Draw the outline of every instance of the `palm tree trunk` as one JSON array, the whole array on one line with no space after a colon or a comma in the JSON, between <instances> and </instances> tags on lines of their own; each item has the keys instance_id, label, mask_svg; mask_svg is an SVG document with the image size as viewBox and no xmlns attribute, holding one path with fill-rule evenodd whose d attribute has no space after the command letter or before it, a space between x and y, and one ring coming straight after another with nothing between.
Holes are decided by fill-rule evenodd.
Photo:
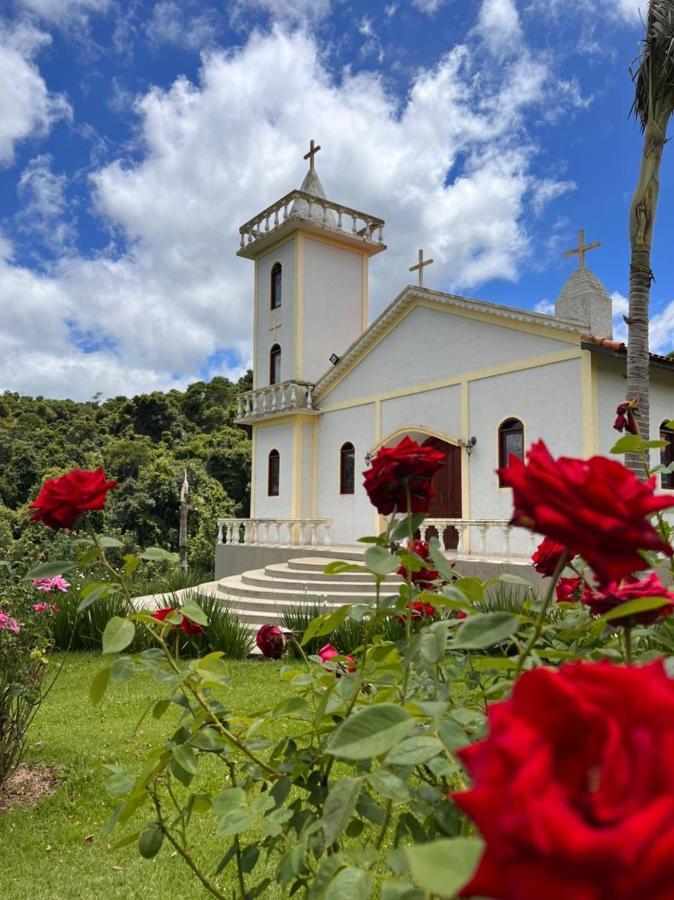
<instances>
[{"instance_id":1,"label":"palm tree trunk","mask_svg":"<svg viewBox=\"0 0 674 900\"><path fill-rule=\"evenodd\" d=\"M659 192L659 173L666 133L667 117L662 122L653 116L645 130L644 146L638 183L631 205L629 226L631 247L629 297L627 364L627 383L626 398L630 400L637 398L639 402L637 418L641 435L648 440L650 435L649 396L649 307L651 282L653 278L650 261L653 231ZM642 477L646 476L640 454L627 454L626 465Z\"/></svg>"}]
</instances>

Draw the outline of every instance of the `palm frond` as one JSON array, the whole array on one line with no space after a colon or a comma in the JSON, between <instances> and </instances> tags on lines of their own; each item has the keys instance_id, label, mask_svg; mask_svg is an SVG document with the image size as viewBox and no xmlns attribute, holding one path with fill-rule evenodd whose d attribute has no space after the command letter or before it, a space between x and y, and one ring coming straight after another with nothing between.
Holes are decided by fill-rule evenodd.
<instances>
[{"instance_id":1,"label":"palm frond","mask_svg":"<svg viewBox=\"0 0 674 900\"><path fill-rule=\"evenodd\" d=\"M654 117L667 119L674 109L674 0L650 0L648 10L645 36L643 40L637 69L631 73L635 86L635 97L631 111L640 122L643 131Z\"/></svg>"}]
</instances>

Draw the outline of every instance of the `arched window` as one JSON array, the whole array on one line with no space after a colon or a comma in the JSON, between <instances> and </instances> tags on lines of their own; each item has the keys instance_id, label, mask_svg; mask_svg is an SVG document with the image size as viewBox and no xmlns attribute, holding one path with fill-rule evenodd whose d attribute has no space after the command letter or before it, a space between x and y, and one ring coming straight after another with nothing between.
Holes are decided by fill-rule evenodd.
<instances>
[{"instance_id":1,"label":"arched window","mask_svg":"<svg viewBox=\"0 0 674 900\"><path fill-rule=\"evenodd\" d=\"M270 308L275 309L281 307L282 297L282 268L281 264L277 262L272 266L271 273L271 297Z\"/></svg>"},{"instance_id":2,"label":"arched window","mask_svg":"<svg viewBox=\"0 0 674 900\"><path fill-rule=\"evenodd\" d=\"M279 496L280 484L280 455L278 450L274 449L269 452L268 459L268 496Z\"/></svg>"},{"instance_id":3,"label":"arched window","mask_svg":"<svg viewBox=\"0 0 674 900\"><path fill-rule=\"evenodd\" d=\"M340 494L354 494L355 486L355 453L354 444L347 442L342 445L340 452Z\"/></svg>"},{"instance_id":4,"label":"arched window","mask_svg":"<svg viewBox=\"0 0 674 900\"><path fill-rule=\"evenodd\" d=\"M518 419L510 418L501 423L498 430L499 452L499 468L508 468L510 461L510 457L514 456L522 460L524 459L524 430L523 423ZM503 482L499 479L500 486L503 486Z\"/></svg>"},{"instance_id":5,"label":"arched window","mask_svg":"<svg viewBox=\"0 0 674 900\"><path fill-rule=\"evenodd\" d=\"M274 344L270 351L270 359L269 382L271 384L276 384L281 382L281 349L278 344Z\"/></svg>"},{"instance_id":6,"label":"arched window","mask_svg":"<svg viewBox=\"0 0 674 900\"><path fill-rule=\"evenodd\" d=\"M661 465L668 466L674 463L674 428L671 427L671 422L665 420L660 427L660 439L667 442L667 446L661 449ZM661 487L664 489L674 489L674 472L663 472L661 475Z\"/></svg>"}]
</instances>

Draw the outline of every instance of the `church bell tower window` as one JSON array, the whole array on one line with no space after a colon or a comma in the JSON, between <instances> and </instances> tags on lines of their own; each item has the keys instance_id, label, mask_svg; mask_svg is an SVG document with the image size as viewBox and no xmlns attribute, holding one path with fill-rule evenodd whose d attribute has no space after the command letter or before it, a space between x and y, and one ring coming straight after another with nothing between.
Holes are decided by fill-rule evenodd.
<instances>
[{"instance_id":1,"label":"church bell tower window","mask_svg":"<svg viewBox=\"0 0 674 900\"><path fill-rule=\"evenodd\" d=\"M499 445L499 468L507 468L510 464L510 459L512 455L521 460L524 460L524 428L523 423L518 419L510 418L503 421L499 427L498 435ZM499 477L499 483L502 487L504 485Z\"/></svg>"},{"instance_id":2,"label":"church bell tower window","mask_svg":"<svg viewBox=\"0 0 674 900\"><path fill-rule=\"evenodd\" d=\"M278 450L274 449L269 452L268 461L268 496L279 496L280 490L280 455Z\"/></svg>"},{"instance_id":3,"label":"church bell tower window","mask_svg":"<svg viewBox=\"0 0 674 900\"><path fill-rule=\"evenodd\" d=\"M278 344L274 344L270 351L270 364L269 381L270 385L277 384L281 382L281 349Z\"/></svg>"},{"instance_id":4,"label":"church bell tower window","mask_svg":"<svg viewBox=\"0 0 674 900\"><path fill-rule=\"evenodd\" d=\"M282 264L277 262L272 266L271 273L271 295L270 307L272 310L280 307L282 300Z\"/></svg>"},{"instance_id":5,"label":"church bell tower window","mask_svg":"<svg viewBox=\"0 0 674 900\"><path fill-rule=\"evenodd\" d=\"M354 494L355 486L355 449L352 443L348 442L343 444L340 450L340 493L344 495Z\"/></svg>"}]
</instances>

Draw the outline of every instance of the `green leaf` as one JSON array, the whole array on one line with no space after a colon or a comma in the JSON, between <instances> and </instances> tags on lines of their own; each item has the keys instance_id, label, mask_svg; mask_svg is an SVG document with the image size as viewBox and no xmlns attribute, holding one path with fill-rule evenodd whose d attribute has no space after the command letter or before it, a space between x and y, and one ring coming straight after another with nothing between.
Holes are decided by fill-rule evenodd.
<instances>
[{"instance_id":1,"label":"green leaf","mask_svg":"<svg viewBox=\"0 0 674 900\"><path fill-rule=\"evenodd\" d=\"M348 867L340 870L336 876L330 883L324 895L324 900L368 900L371 895L373 884L372 876L366 871L352 867Z\"/></svg>"},{"instance_id":2,"label":"green leaf","mask_svg":"<svg viewBox=\"0 0 674 900\"><path fill-rule=\"evenodd\" d=\"M160 827L155 822L144 829L139 838L139 851L142 857L146 859L150 859L157 855L162 846L164 834Z\"/></svg>"},{"instance_id":3,"label":"green leaf","mask_svg":"<svg viewBox=\"0 0 674 900\"><path fill-rule=\"evenodd\" d=\"M423 522L426 516L423 514L413 514L404 518L397 522L391 534L392 541L402 541L408 539L410 532L414 534Z\"/></svg>"},{"instance_id":4,"label":"green leaf","mask_svg":"<svg viewBox=\"0 0 674 900\"><path fill-rule=\"evenodd\" d=\"M107 597L112 593L115 593L115 586L103 583L95 583L97 584L87 585L82 589L81 594L83 598L76 609L78 614L84 611L99 599Z\"/></svg>"},{"instance_id":5,"label":"green leaf","mask_svg":"<svg viewBox=\"0 0 674 900\"><path fill-rule=\"evenodd\" d=\"M224 814L220 819L217 828L217 833L223 837L229 837L249 829L253 824L254 820L250 813L245 809L232 809Z\"/></svg>"},{"instance_id":6,"label":"green leaf","mask_svg":"<svg viewBox=\"0 0 674 900\"><path fill-rule=\"evenodd\" d=\"M362 778L342 778L333 785L325 801L321 823L326 846L330 846L347 826L354 812L362 787L363 782Z\"/></svg>"},{"instance_id":7,"label":"green leaf","mask_svg":"<svg viewBox=\"0 0 674 900\"><path fill-rule=\"evenodd\" d=\"M367 776L368 782L375 791L387 799L397 802L405 802L409 797L409 790L404 781L392 772L384 768L380 768Z\"/></svg>"},{"instance_id":8,"label":"green leaf","mask_svg":"<svg viewBox=\"0 0 674 900\"><path fill-rule=\"evenodd\" d=\"M459 628L451 645L452 649L483 649L498 644L515 633L520 626L520 617L504 612L493 612L495 613L480 614L469 617Z\"/></svg>"},{"instance_id":9,"label":"green leaf","mask_svg":"<svg viewBox=\"0 0 674 900\"><path fill-rule=\"evenodd\" d=\"M246 796L245 792L242 788L236 787L234 788L227 788L213 799L213 809L216 815L223 815L233 809L241 809L245 806L246 800Z\"/></svg>"},{"instance_id":10,"label":"green leaf","mask_svg":"<svg viewBox=\"0 0 674 900\"><path fill-rule=\"evenodd\" d=\"M429 543L431 557L440 576L447 581L453 581L455 577L455 573L449 561L442 550L437 538L433 538Z\"/></svg>"},{"instance_id":11,"label":"green leaf","mask_svg":"<svg viewBox=\"0 0 674 900\"><path fill-rule=\"evenodd\" d=\"M458 579L455 583L455 587L459 589L473 604L480 604L484 599L485 594L484 590L484 586L481 580L475 577L465 577Z\"/></svg>"},{"instance_id":12,"label":"green leaf","mask_svg":"<svg viewBox=\"0 0 674 900\"><path fill-rule=\"evenodd\" d=\"M135 665L133 659L128 656L123 656L117 658L113 663L110 671L111 679L116 682L125 682L131 678L135 671Z\"/></svg>"},{"instance_id":13,"label":"green leaf","mask_svg":"<svg viewBox=\"0 0 674 900\"><path fill-rule=\"evenodd\" d=\"M381 900L425 900L426 894L419 888L404 880L386 881L382 883L381 890Z\"/></svg>"},{"instance_id":14,"label":"green leaf","mask_svg":"<svg viewBox=\"0 0 674 900\"><path fill-rule=\"evenodd\" d=\"M610 453L617 455L650 449L661 448L667 446L667 441L653 440L647 441L638 435L626 434L617 441L615 445L611 448Z\"/></svg>"},{"instance_id":15,"label":"green leaf","mask_svg":"<svg viewBox=\"0 0 674 900\"><path fill-rule=\"evenodd\" d=\"M139 556L135 554L127 554L123 556L124 562L124 568L123 573L125 578L130 578L137 569L140 564L141 560Z\"/></svg>"},{"instance_id":16,"label":"green leaf","mask_svg":"<svg viewBox=\"0 0 674 900\"><path fill-rule=\"evenodd\" d=\"M104 548L118 548L123 547L123 542L115 538L107 536L98 536L98 544Z\"/></svg>"},{"instance_id":17,"label":"green leaf","mask_svg":"<svg viewBox=\"0 0 674 900\"><path fill-rule=\"evenodd\" d=\"M106 625L102 638L102 650L103 654L114 653L120 652L132 643L135 633L135 626L132 622L120 617L115 616L110 619Z\"/></svg>"},{"instance_id":18,"label":"green leaf","mask_svg":"<svg viewBox=\"0 0 674 900\"><path fill-rule=\"evenodd\" d=\"M453 752L469 744L470 740L465 731L458 723L450 720L441 720L437 725L438 734L447 749Z\"/></svg>"},{"instance_id":19,"label":"green leaf","mask_svg":"<svg viewBox=\"0 0 674 900\"><path fill-rule=\"evenodd\" d=\"M104 784L105 789L110 793L116 796L121 796L126 794L133 788L134 782L127 774L126 771L120 768L116 768L112 775L105 779Z\"/></svg>"},{"instance_id":20,"label":"green leaf","mask_svg":"<svg viewBox=\"0 0 674 900\"><path fill-rule=\"evenodd\" d=\"M613 621L629 617L640 613L659 609L670 604L670 600L664 597L652 596L628 601L613 609L598 618L599 621Z\"/></svg>"},{"instance_id":21,"label":"green leaf","mask_svg":"<svg viewBox=\"0 0 674 900\"><path fill-rule=\"evenodd\" d=\"M443 745L437 737L430 735L419 735L405 739L396 746L386 755L385 763L392 765L413 766L423 764L439 753L443 751Z\"/></svg>"},{"instance_id":22,"label":"green leaf","mask_svg":"<svg viewBox=\"0 0 674 900\"><path fill-rule=\"evenodd\" d=\"M73 569L75 564L73 561L62 560L58 560L40 564L34 567L23 576L22 581L30 581L44 578L48 578L64 574Z\"/></svg>"},{"instance_id":23,"label":"green leaf","mask_svg":"<svg viewBox=\"0 0 674 900\"><path fill-rule=\"evenodd\" d=\"M304 633L301 643L304 645L310 641L314 637L327 635L336 629L347 618L350 606L344 605L333 611L334 612L327 613L312 620Z\"/></svg>"},{"instance_id":24,"label":"green leaf","mask_svg":"<svg viewBox=\"0 0 674 900\"><path fill-rule=\"evenodd\" d=\"M193 601L188 601L180 607L179 611L191 621L203 626L208 626L208 618L199 605Z\"/></svg>"},{"instance_id":25,"label":"green leaf","mask_svg":"<svg viewBox=\"0 0 674 900\"><path fill-rule=\"evenodd\" d=\"M104 695L110 679L111 671L111 667L107 667L100 670L93 679L90 686L90 697L92 704L97 705Z\"/></svg>"},{"instance_id":26,"label":"green leaf","mask_svg":"<svg viewBox=\"0 0 674 900\"><path fill-rule=\"evenodd\" d=\"M336 575L349 572L361 572L365 570L362 566L344 561L337 560L326 564L322 572L327 575Z\"/></svg>"},{"instance_id":27,"label":"green leaf","mask_svg":"<svg viewBox=\"0 0 674 900\"><path fill-rule=\"evenodd\" d=\"M365 564L368 569L375 574L383 577L396 571L400 564L400 560L383 547L377 546L373 546L366 550L364 556Z\"/></svg>"},{"instance_id":28,"label":"green leaf","mask_svg":"<svg viewBox=\"0 0 674 900\"><path fill-rule=\"evenodd\" d=\"M177 553L167 551L158 547L149 547L139 554L140 559L151 561L166 561L178 564L179 556Z\"/></svg>"},{"instance_id":29,"label":"green leaf","mask_svg":"<svg viewBox=\"0 0 674 900\"><path fill-rule=\"evenodd\" d=\"M328 753L343 759L358 760L379 756L391 750L407 733L414 726L415 721L404 709L397 705L385 703L362 709L342 722L332 734L326 749Z\"/></svg>"},{"instance_id":30,"label":"green leaf","mask_svg":"<svg viewBox=\"0 0 674 900\"><path fill-rule=\"evenodd\" d=\"M191 745L201 750L208 751L220 751L225 747L225 743L219 733L212 728L208 727L200 730L191 740Z\"/></svg>"},{"instance_id":31,"label":"green leaf","mask_svg":"<svg viewBox=\"0 0 674 900\"><path fill-rule=\"evenodd\" d=\"M532 587L531 583L521 576L509 573L503 573L498 576L498 580L505 583L522 586L531 589Z\"/></svg>"},{"instance_id":32,"label":"green leaf","mask_svg":"<svg viewBox=\"0 0 674 900\"><path fill-rule=\"evenodd\" d=\"M476 838L461 838L443 839L401 848L399 852L415 883L425 891L442 898L453 898L470 879L478 863L483 850L483 842Z\"/></svg>"},{"instance_id":33,"label":"green leaf","mask_svg":"<svg viewBox=\"0 0 674 900\"><path fill-rule=\"evenodd\" d=\"M191 775L195 774L197 770L197 758L192 748L187 745L179 745L173 749L172 754L174 760L183 770Z\"/></svg>"}]
</instances>

